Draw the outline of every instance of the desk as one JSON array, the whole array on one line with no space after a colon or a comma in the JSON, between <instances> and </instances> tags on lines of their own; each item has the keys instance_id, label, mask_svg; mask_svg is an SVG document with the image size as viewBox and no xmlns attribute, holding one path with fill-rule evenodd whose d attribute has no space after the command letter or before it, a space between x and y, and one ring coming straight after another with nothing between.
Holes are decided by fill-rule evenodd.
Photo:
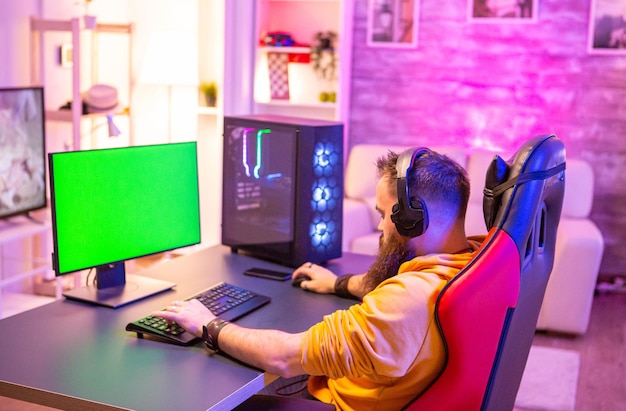
<instances>
[{"instance_id":1,"label":"desk","mask_svg":"<svg viewBox=\"0 0 626 411\"><path fill-rule=\"evenodd\" d=\"M226 281L272 297L269 304L237 321L242 327L273 328L291 332L301 332L317 322L327 313L350 306L354 302L331 295L318 295L292 287L290 281L281 282L242 275L244 270L253 266L281 268L274 264L230 252L230 248L215 246L153 266L140 274L178 283L175 289L121 308L113 309L66 300L60 300L0 321L0 395L65 409L207 410L229 410L263 388L263 372L240 363L222 355L212 355L200 344L190 347L181 347L148 339L139 339L135 334L124 331L126 324L164 307L175 299L185 299L221 281ZM338 274L366 271L372 257L345 253L342 258L329 262L328 267Z\"/></svg>"}]
</instances>

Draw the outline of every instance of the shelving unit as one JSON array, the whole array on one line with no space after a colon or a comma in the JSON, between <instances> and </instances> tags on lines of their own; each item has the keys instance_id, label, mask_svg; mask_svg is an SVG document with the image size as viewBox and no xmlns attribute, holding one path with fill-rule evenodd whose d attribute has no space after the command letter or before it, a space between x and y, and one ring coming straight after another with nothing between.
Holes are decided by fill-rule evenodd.
<instances>
[{"instance_id":1,"label":"shelving unit","mask_svg":"<svg viewBox=\"0 0 626 411\"><path fill-rule=\"evenodd\" d=\"M83 104L82 92L99 81L98 64L98 54L99 36L103 34L120 34L128 36L128 82L132 84L132 40L133 24L123 24L97 23L94 30L84 28L81 24L81 20L77 17L66 20L54 20L31 17L30 22L31 83L45 85L45 77L47 58L49 61L50 49L45 43L45 34L51 32L65 32L71 34L72 55L71 86L71 110L46 110L46 121L72 122L72 150L79 150L81 146L81 120L85 118L93 120L105 116L105 114L95 114L83 115ZM90 72L85 81L82 65L86 62L82 60L83 49L82 37L90 35ZM128 104L126 108L111 114L115 116L123 115L128 116L130 124L131 93L129 84L127 98ZM132 128L129 123L129 141L132 146Z\"/></svg>"},{"instance_id":2,"label":"shelving unit","mask_svg":"<svg viewBox=\"0 0 626 411\"><path fill-rule=\"evenodd\" d=\"M232 69L224 64L224 53L225 9L231 0L198 0L198 77L201 82L215 82L217 86L217 101L216 107L208 107L203 96L198 91L198 130L197 135L198 149L202 156L202 160L199 165L202 225L202 244L206 246L220 243L221 207L222 139L224 108L224 101L226 94L224 77L225 71Z\"/></svg>"},{"instance_id":3,"label":"shelving unit","mask_svg":"<svg viewBox=\"0 0 626 411\"><path fill-rule=\"evenodd\" d=\"M202 207L211 211L203 214L203 239L208 245L220 242L222 149L223 116L250 114L274 114L344 122L344 142L349 134L348 125L350 93L352 34L354 0L237 0L199 0L199 81L216 81L218 88L217 108L199 107L198 112L198 139L199 149L206 156L201 165L201 174L212 178L200 181L201 193L211 193L200 199ZM270 51L295 54L309 57L310 47L272 48L260 45L261 36L268 31L289 31L300 43L311 43L315 32L333 30L338 34L336 53L338 57L337 80L335 85L336 99L334 103L319 103L317 89L313 90L305 99L281 101L262 98L259 70L264 67L263 58ZM290 63L298 71L309 71L304 78L295 77L292 84L313 85L319 83L308 63Z\"/></svg>"},{"instance_id":4,"label":"shelving unit","mask_svg":"<svg viewBox=\"0 0 626 411\"><path fill-rule=\"evenodd\" d=\"M255 49L253 86L254 90L252 109L255 114L274 114L342 121L347 126L350 84L352 32L354 0L258 0L256 8L255 24L257 39ZM335 79L331 81L320 79L309 62L310 47L316 33L331 31L336 32L335 54L337 63ZM268 60L269 53L286 53L290 55L288 66L289 99L271 99ZM285 32L291 34L296 44L295 46L270 47L260 44L260 38L270 32ZM332 92L336 94L335 101L320 102L321 92Z\"/></svg>"},{"instance_id":5,"label":"shelving unit","mask_svg":"<svg viewBox=\"0 0 626 411\"><path fill-rule=\"evenodd\" d=\"M71 124L71 142L67 148L73 150L81 150L82 129L94 131L98 122L102 125L107 115L124 116L128 119L129 143L132 144L132 130L130 116L132 77L132 24L119 24L99 23L92 29L84 28L81 19L55 20L30 17L30 79L32 85L43 85L47 90L67 87L72 88L68 94L72 109L51 109L46 105L45 118L47 122L62 122ZM51 226L49 222L38 223L24 217L17 217L0 223L0 318L49 302L60 297L66 282L51 275ZM128 74L122 72L121 88L124 92L117 100L127 102L126 108L103 114L83 114L83 93L93 84L104 82L99 63L101 38L104 34L121 35L127 37L121 40L127 43L128 55L117 60L120 66L127 60ZM66 74L54 71L69 70L61 65L61 56L56 52L63 50L59 43L68 44L68 37L71 45L71 73L68 84ZM35 295L43 289L51 296ZM76 284L80 276L73 276ZM121 48L113 47L116 53Z\"/></svg>"}]
</instances>

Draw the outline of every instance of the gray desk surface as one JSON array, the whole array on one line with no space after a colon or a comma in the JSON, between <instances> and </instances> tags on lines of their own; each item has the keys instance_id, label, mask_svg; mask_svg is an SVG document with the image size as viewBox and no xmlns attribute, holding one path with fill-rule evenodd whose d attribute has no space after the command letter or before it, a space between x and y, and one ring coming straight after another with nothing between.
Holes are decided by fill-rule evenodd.
<instances>
[{"instance_id":1,"label":"gray desk surface","mask_svg":"<svg viewBox=\"0 0 626 411\"><path fill-rule=\"evenodd\" d=\"M317 322L326 314L355 303L332 295L318 295L292 287L290 281L282 282L246 276L241 273L252 266L282 268L277 265L230 252L230 248L215 246L152 267L139 274L177 282L175 289L117 309L113 309L65 300L60 300L0 321L0 395L6 396L65 409L203 410L208 409L230 409L263 387L263 372L249 367L222 355L210 355L200 344L190 347L181 347L148 339L138 339L136 334L125 331L126 324L164 307L175 299L184 299L221 281L226 281L272 297L269 304L237 321L240 325L258 328L273 328L291 332L300 332ZM328 267L337 273L363 272L371 261L371 257L345 253L342 258L329 262Z\"/></svg>"}]
</instances>

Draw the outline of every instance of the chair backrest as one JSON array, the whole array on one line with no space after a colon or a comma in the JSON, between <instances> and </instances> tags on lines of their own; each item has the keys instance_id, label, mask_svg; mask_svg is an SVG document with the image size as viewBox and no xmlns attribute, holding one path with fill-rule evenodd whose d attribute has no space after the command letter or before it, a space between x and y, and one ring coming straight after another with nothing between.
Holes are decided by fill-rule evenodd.
<instances>
[{"instance_id":1,"label":"chair backrest","mask_svg":"<svg viewBox=\"0 0 626 411\"><path fill-rule=\"evenodd\" d=\"M489 233L475 257L441 292L435 308L435 316L446 350L446 360L440 372L427 389L418 395L405 409L412 410L512 410L532 341L542 300L553 263L556 234L563 200L564 186L565 150L563 144L555 135L534 138L524 143L508 163L496 155L487 172L485 188L484 213Z\"/></svg>"}]
</instances>

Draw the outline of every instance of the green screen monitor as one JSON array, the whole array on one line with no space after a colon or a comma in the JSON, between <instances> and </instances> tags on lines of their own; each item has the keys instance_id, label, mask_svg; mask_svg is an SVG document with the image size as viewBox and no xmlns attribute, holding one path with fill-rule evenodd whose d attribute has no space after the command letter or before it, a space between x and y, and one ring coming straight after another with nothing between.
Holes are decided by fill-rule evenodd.
<instances>
[{"instance_id":1,"label":"green screen monitor","mask_svg":"<svg viewBox=\"0 0 626 411\"><path fill-rule=\"evenodd\" d=\"M50 184L53 237L53 267L57 276L92 268L96 270L96 282L64 292L66 298L83 301L116 308L172 288L174 283L133 275L126 275L124 261L200 243L200 225L197 150L195 142L183 143L56 153L49 153Z\"/></svg>"}]
</instances>

